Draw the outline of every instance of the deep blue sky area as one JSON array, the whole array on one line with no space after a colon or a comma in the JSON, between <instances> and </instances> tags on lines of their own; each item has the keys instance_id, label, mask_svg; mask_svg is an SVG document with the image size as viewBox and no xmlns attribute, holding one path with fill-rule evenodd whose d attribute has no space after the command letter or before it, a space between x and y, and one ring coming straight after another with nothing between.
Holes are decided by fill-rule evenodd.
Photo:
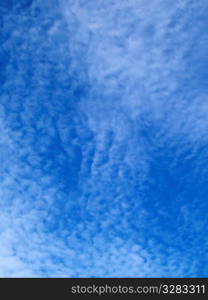
<instances>
[{"instance_id":1,"label":"deep blue sky area","mask_svg":"<svg viewBox=\"0 0 208 300\"><path fill-rule=\"evenodd\" d=\"M207 277L208 264L208 114L208 2L204 0L149 0L45 0L2 0L0 4L0 223L0 277Z\"/></svg>"}]
</instances>

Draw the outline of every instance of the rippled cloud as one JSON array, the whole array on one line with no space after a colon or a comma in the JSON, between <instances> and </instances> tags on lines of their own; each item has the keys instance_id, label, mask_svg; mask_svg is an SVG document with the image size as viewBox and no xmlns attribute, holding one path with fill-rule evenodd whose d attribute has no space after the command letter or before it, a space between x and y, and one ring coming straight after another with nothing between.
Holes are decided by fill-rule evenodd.
<instances>
[{"instance_id":1,"label":"rippled cloud","mask_svg":"<svg viewBox=\"0 0 208 300\"><path fill-rule=\"evenodd\" d=\"M78 0L30 1L22 0L17 4L7 1L0 5L2 20L0 90L0 163L1 167L0 184L0 277L204 277L207 273L207 170L206 163L207 133L208 129L207 106L207 5L206 1L166 1L156 0L88 1Z\"/></svg>"}]
</instances>

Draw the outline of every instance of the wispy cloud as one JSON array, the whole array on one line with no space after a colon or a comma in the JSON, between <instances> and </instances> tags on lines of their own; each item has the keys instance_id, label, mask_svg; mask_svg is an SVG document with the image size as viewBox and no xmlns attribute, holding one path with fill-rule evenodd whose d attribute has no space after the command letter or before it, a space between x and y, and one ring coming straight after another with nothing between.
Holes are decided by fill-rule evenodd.
<instances>
[{"instance_id":1,"label":"wispy cloud","mask_svg":"<svg viewBox=\"0 0 208 300\"><path fill-rule=\"evenodd\" d=\"M206 147L207 143L207 100L206 67L207 34L206 29L207 1L162 1L158 0L98 1L79 1L65 0L45 3L38 1L22 1L21 5L1 6L4 12L3 21L0 113L0 162L1 166L0 185L1 224L0 229L0 277L188 277L205 276L207 271L207 243L206 239L207 213L206 195L207 189Z\"/></svg>"}]
</instances>

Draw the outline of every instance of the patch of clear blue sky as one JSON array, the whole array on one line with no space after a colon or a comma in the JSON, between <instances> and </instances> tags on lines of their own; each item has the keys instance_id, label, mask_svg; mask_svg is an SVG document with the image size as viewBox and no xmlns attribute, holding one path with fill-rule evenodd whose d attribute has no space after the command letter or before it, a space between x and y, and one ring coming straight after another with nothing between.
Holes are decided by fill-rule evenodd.
<instances>
[{"instance_id":1,"label":"patch of clear blue sky","mask_svg":"<svg viewBox=\"0 0 208 300\"><path fill-rule=\"evenodd\" d=\"M162 1L158 0L88 1L59 0L45 1L16 1L2 0L0 6L1 23L0 78L0 162L1 166L0 185L1 224L0 229L0 276L9 277L206 277L208 268L207 239L208 214L207 191L208 100L207 91L208 38L207 31L207 1Z\"/></svg>"}]
</instances>

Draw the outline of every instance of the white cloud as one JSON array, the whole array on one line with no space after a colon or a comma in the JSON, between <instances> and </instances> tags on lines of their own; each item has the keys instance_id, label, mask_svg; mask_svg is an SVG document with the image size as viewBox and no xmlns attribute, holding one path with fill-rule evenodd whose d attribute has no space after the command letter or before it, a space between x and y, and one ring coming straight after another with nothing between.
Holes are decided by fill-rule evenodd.
<instances>
[{"instance_id":1,"label":"white cloud","mask_svg":"<svg viewBox=\"0 0 208 300\"><path fill-rule=\"evenodd\" d=\"M194 233L203 228L204 222L194 225L187 215L197 219L191 206L185 204L181 207L178 222L183 224L178 227L179 237L158 225L160 219L171 219L171 212L165 209L157 198L159 179L151 177L151 165L161 153L152 154L162 147L180 145L174 154L176 158L170 165L174 168L180 155L191 148L193 156L206 138L207 127L206 108L206 93L191 91L181 92L184 83L189 76L189 60L184 56L191 51L193 40L199 33L196 28L191 32L184 29L192 18L192 14L203 8L204 2L195 3L188 1L165 1L155 0L150 2L142 0L114 1L61 1L59 8L36 1L32 9L34 17L26 16L13 23L14 15L5 21L12 27L11 36L3 46L11 50L15 41L21 45L20 50L11 55L11 61L7 66L7 78L3 89L1 122L1 146L2 176L1 180L0 277L92 277L170 277L195 276L198 262L192 263L194 248L190 247L189 253L179 244L190 223ZM157 189L152 200L146 191L151 183ZM154 207L146 207L146 201L154 201ZM158 211L151 212L157 207Z\"/></svg>"}]
</instances>

